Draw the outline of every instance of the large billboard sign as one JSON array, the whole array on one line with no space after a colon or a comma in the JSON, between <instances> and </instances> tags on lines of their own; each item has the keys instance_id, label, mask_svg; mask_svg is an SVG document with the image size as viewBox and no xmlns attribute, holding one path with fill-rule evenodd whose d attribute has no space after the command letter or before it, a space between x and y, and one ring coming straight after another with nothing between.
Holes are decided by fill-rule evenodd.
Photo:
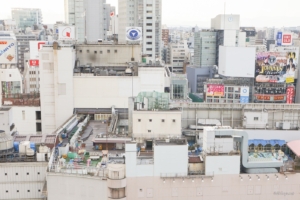
<instances>
[{"instance_id":1,"label":"large billboard sign","mask_svg":"<svg viewBox=\"0 0 300 200\"><path fill-rule=\"evenodd\" d=\"M291 86L287 88L287 100L286 98L287 104L292 104L293 103L293 99L295 95L295 88L292 86Z\"/></svg>"},{"instance_id":2,"label":"large billboard sign","mask_svg":"<svg viewBox=\"0 0 300 200\"><path fill-rule=\"evenodd\" d=\"M39 50L42 49L43 45L46 44L46 41L30 41L30 60L38 60L39 58Z\"/></svg>"},{"instance_id":3,"label":"large billboard sign","mask_svg":"<svg viewBox=\"0 0 300 200\"><path fill-rule=\"evenodd\" d=\"M140 27L126 27L126 40L129 41L141 41L142 39L143 34L142 33L142 28Z\"/></svg>"},{"instance_id":4,"label":"large billboard sign","mask_svg":"<svg viewBox=\"0 0 300 200\"><path fill-rule=\"evenodd\" d=\"M277 49L279 51L269 52L263 52L257 53L256 60L255 72L255 76L256 82L261 83L294 83L294 80L297 68L298 62L298 54L299 48L286 48L285 50L283 46Z\"/></svg>"},{"instance_id":5,"label":"large billboard sign","mask_svg":"<svg viewBox=\"0 0 300 200\"><path fill-rule=\"evenodd\" d=\"M16 56L17 58L16 45L17 44L15 40L0 40L0 64L12 64L17 63Z\"/></svg>"},{"instance_id":6,"label":"large billboard sign","mask_svg":"<svg viewBox=\"0 0 300 200\"><path fill-rule=\"evenodd\" d=\"M220 84L208 84L207 87L207 91L206 95L209 96L224 96L225 89L224 85Z\"/></svg>"},{"instance_id":7,"label":"large billboard sign","mask_svg":"<svg viewBox=\"0 0 300 200\"><path fill-rule=\"evenodd\" d=\"M73 26L61 26L58 28L59 40L76 40L75 29L75 27Z\"/></svg>"},{"instance_id":8,"label":"large billboard sign","mask_svg":"<svg viewBox=\"0 0 300 200\"><path fill-rule=\"evenodd\" d=\"M291 46L292 44L292 35L291 33L281 32L279 31L277 34L276 40L277 46Z\"/></svg>"}]
</instances>

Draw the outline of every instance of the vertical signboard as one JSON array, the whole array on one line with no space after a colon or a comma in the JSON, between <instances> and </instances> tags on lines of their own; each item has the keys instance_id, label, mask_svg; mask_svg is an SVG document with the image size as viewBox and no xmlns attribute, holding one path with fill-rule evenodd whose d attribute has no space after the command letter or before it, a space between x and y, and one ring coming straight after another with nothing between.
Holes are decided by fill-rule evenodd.
<instances>
[{"instance_id":1,"label":"vertical signboard","mask_svg":"<svg viewBox=\"0 0 300 200\"><path fill-rule=\"evenodd\" d=\"M240 103L249 103L249 87L241 87L240 99Z\"/></svg>"},{"instance_id":2,"label":"vertical signboard","mask_svg":"<svg viewBox=\"0 0 300 200\"><path fill-rule=\"evenodd\" d=\"M277 46L281 46L282 44L282 32L278 32L277 35Z\"/></svg>"},{"instance_id":3,"label":"vertical signboard","mask_svg":"<svg viewBox=\"0 0 300 200\"><path fill-rule=\"evenodd\" d=\"M287 104L292 104L293 103L293 99L295 94L295 88L292 86L291 86L287 88L287 97L286 101L287 99Z\"/></svg>"},{"instance_id":4,"label":"vertical signboard","mask_svg":"<svg viewBox=\"0 0 300 200\"><path fill-rule=\"evenodd\" d=\"M225 89L224 85L218 84L208 84L207 87L207 91L206 95L209 96L224 96L224 93Z\"/></svg>"}]
</instances>

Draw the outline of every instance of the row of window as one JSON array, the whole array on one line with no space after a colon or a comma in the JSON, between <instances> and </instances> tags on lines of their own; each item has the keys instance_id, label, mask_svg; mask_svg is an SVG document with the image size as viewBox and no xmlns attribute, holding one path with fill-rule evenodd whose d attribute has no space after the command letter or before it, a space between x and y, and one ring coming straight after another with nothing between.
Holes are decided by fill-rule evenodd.
<instances>
[{"instance_id":1,"label":"row of window","mask_svg":"<svg viewBox=\"0 0 300 200\"><path fill-rule=\"evenodd\" d=\"M103 51L99 51L100 54L103 54ZM107 53L110 53L110 50L107 50ZM117 50L114 50L114 53L117 53ZM82 50L79 50L80 53L82 53ZM87 50L87 54L88 53L91 51ZM95 54L97 54L97 51L94 51Z\"/></svg>"},{"instance_id":2,"label":"row of window","mask_svg":"<svg viewBox=\"0 0 300 200\"><path fill-rule=\"evenodd\" d=\"M5 176L9 175L7 174L9 173L5 173ZM40 172L37 172L38 175L40 175ZM27 175L29 175L29 172L27 172ZM15 175L18 175L18 173L15 173ZM24 112L25 112L25 111L24 110Z\"/></svg>"},{"instance_id":3,"label":"row of window","mask_svg":"<svg viewBox=\"0 0 300 200\"><path fill-rule=\"evenodd\" d=\"M7 191L6 189L6 193L9 193L8 189ZM16 190L17 193L19 193L19 190ZM30 191L31 190L27 190L28 194ZM39 192L41 192L40 188L38 191Z\"/></svg>"},{"instance_id":4,"label":"row of window","mask_svg":"<svg viewBox=\"0 0 300 200\"><path fill-rule=\"evenodd\" d=\"M152 122L154 120L150 119L149 118L149 122ZM161 122L165 122L165 119L162 119ZM138 122L141 122L141 119L138 119ZM176 120L174 119L171 121L176 122Z\"/></svg>"},{"instance_id":5,"label":"row of window","mask_svg":"<svg viewBox=\"0 0 300 200\"><path fill-rule=\"evenodd\" d=\"M36 74L36 71L29 71L29 74ZM38 73L39 74L40 74L39 70Z\"/></svg>"}]
</instances>

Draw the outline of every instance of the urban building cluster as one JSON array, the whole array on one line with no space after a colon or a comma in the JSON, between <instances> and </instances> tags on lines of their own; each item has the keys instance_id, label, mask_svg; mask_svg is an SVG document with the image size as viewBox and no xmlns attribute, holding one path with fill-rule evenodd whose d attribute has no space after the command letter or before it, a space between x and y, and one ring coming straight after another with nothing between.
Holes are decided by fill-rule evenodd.
<instances>
[{"instance_id":1,"label":"urban building cluster","mask_svg":"<svg viewBox=\"0 0 300 200\"><path fill-rule=\"evenodd\" d=\"M300 27L268 28L242 27L239 14L222 14L212 17L210 28L188 27L168 27L162 24L162 0L118 0L118 10L104 0L64 0L65 19L54 24L44 24L41 9L13 8L11 19L0 19L0 200L31 199L39 200L82 199L134 200L139 199L204 199L281 199L292 200L299 199L300 178L300 97L298 77L300 38Z\"/></svg>"}]
</instances>

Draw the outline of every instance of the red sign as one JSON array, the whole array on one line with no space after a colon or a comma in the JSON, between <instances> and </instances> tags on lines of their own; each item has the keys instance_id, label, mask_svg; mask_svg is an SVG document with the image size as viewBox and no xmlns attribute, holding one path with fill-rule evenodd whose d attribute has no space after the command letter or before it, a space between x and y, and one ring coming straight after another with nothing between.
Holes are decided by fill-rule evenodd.
<instances>
[{"instance_id":1,"label":"red sign","mask_svg":"<svg viewBox=\"0 0 300 200\"><path fill-rule=\"evenodd\" d=\"M284 100L285 96L274 96L274 101L280 101Z\"/></svg>"},{"instance_id":2,"label":"red sign","mask_svg":"<svg viewBox=\"0 0 300 200\"><path fill-rule=\"evenodd\" d=\"M0 45L6 45L7 43L7 41L0 41Z\"/></svg>"},{"instance_id":3,"label":"red sign","mask_svg":"<svg viewBox=\"0 0 300 200\"><path fill-rule=\"evenodd\" d=\"M295 94L295 90L294 87L288 87L287 90L287 104L292 104L293 102L293 98Z\"/></svg>"},{"instance_id":4,"label":"red sign","mask_svg":"<svg viewBox=\"0 0 300 200\"><path fill-rule=\"evenodd\" d=\"M34 67L39 66L39 60L30 60L29 63L30 66L36 66Z\"/></svg>"},{"instance_id":5,"label":"red sign","mask_svg":"<svg viewBox=\"0 0 300 200\"><path fill-rule=\"evenodd\" d=\"M283 43L291 43L292 37L290 34L284 34L283 37Z\"/></svg>"},{"instance_id":6,"label":"red sign","mask_svg":"<svg viewBox=\"0 0 300 200\"><path fill-rule=\"evenodd\" d=\"M225 91L224 87L225 89L224 85L218 84L208 84L207 87L207 96L224 96L224 89Z\"/></svg>"},{"instance_id":7,"label":"red sign","mask_svg":"<svg viewBox=\"0 0 300 200\"><path fill-rule=\"evenodd\" d=\"M257 100L265 100L270 101L271 100L271 96L259 95L256 96Z\"/></svg>"},{"instance_id":8,"label":"red sign","mask_svg":"<svg viewBox=\"0 0 300 200\"><path fill-rule=\"evenodd\" d=\"M112 18L114 16L114 12L111 12L110 15Z\"/></svg>"}]
</instances>

